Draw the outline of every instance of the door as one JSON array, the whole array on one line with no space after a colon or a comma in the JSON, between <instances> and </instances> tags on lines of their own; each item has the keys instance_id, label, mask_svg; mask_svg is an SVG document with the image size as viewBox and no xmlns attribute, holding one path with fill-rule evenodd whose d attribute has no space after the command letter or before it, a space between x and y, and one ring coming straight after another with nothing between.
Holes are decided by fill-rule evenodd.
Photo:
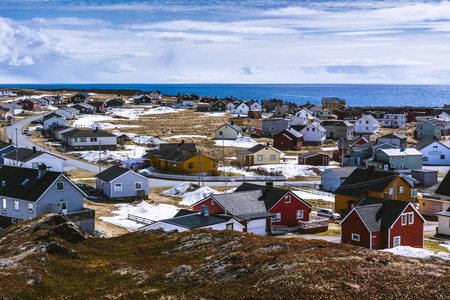
<instances>
[{"instance_id":1,"label":"door","mask_svg":"<svg viewBox=\"0 0 450 300\"><path fill-rule=\"evenodd\" d=\"M397 247L401 245L401 236L395 236L393 239L393 247Z\"/></svg>"},{"instance_id":2,"label":"door","mask_svg":"<svg viewBox=\"0 0 450 300\"><path fill-rule=\"evenodd\" d=\"M68 210L68 208L67 201L63 200L61 200L61 211L62 213L67 214Z\"/></svg>"},{"instance_id":3,"label":"door","mask_svg":"<svg viewBox=\"0 0 450 300\"><path fill-rule=\"evenodd\" d=\"M266 219L256 219L258 220L254 220L248 221L247 226L247 232L249 233L253 233L253 234L265 236L266 234Z\"/></svg>"}]
</instances>

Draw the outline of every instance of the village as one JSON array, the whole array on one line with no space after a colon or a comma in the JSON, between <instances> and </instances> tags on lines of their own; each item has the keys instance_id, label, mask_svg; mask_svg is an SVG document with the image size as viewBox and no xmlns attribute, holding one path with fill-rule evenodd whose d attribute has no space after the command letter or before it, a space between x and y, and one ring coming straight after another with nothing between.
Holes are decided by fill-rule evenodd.
<instances>
[{"instance_id":1,"label":"village","mask_svg":"<svg viewBox=\"0 0 450 300\"><path fill-rule=\"evenodd\" d=\"M450 154L450 104L443 107L354 107L343 99L323 96L320 106L308 103L298 104L276 99L244 101L233 97L219 99L195 94L161 95L160 91L138 92L131 95L94 92L30 91L1 88L0 93L1 142L0 147L2 213L0 219L0 227L6 229L24 220L48 213L62 213L94 236L110 237L133 231L156 229L179 232L200 228L246 232L255 234L320 239L401 254L428 258L437 254L450 261Z\"/></svg>"}]
</instances>

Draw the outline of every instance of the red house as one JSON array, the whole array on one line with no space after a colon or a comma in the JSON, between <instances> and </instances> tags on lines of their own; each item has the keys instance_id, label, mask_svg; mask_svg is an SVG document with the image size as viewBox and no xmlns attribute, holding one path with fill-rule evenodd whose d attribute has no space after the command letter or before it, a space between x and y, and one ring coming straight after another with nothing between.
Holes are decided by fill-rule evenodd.
<instances>
[{"instance_id":1,"label":"red house","mask_svg":"<svg viewBox=\"0 0 450 300\"><path fill-rule=\"evenodd\" d=\"M35 99L31 99L27 98L28 99L24 99L17 102L17 104L21 106L23 110L27 110L31 111L34 110L38 110L41 108L41 104L37 101Z\"/></svg>"},{"instance_id":2,"label":"red house","mask_svg":"<svg viewBox=\"0 0 450 300\"><path fill-rule=\"evenodd\" d=\"M399 111L399 114L405 114L406 116L406 122L409 123L413 122L415 120L415 116L409 109L405 108L405 109Z\"/></svg>"},{"instance_id":3,"label":"red house","mask_svg":"<svg viewBox=\"0 0 450 300\"><path fill-rule=\"evenodd\" d=\"M280 150L298 150L302 147L303 143L303 135L296 130L292 128L288 128L280 132L274 136L274 138L273 147L274 147Z\"/></svg>"},{"instance_id":4,"label":"red house","mask_svg":"<svg viewBox=\"0 0 450 300\"><path fill-rule=\"evenodd\" d=\"M339 225L341 226L341 239L342 243L349 243L354 245L376 250L381 249L391 248L399 246L409 246L419 248L423 248L424 227L425 220L410 202L399 201L395 200L386 200L378 198L367 197L363 197L344 219Z\"/></svg>"},{"instance_id":5,"label":"red house","mask_svg":"<svg viewBox=\"0 0 450 300\"><path fill-rule=\"evenodd\" d=\"M359 137L354 139L348 140L338 140L338 150L334 150L332 154L332 159L335 161L340 161L343 155L350 155L351 149L356 145L364 144L370 141L370 137L361 136Z\"/></svg>"},{"instance_id":6,"label":"red house","mask_svg":"<svg viewBox=\"0 0 450 300\"><path fill-rule=\"evenodd\" d=\"M301 165L307 165L322 166L326 166L328 165L330 160L330 156L328 154L312 151L307 153L299 154L298 157L298 164Z\"/></svg>"}]
</instances>

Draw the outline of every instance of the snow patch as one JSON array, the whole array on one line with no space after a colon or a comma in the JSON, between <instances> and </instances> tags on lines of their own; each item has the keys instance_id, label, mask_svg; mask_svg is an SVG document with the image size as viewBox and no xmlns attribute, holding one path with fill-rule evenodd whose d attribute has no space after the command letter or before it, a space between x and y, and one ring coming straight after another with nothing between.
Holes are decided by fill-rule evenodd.
<instances>
[{"instance_id":1,"label":"snow patch","mask_svg":"<svg viewBox=\"0 0 450 300\"><path fill-rule=\"evenodd\" d=\"M207 136L199 135L173 135L175 136L165 137L161 139L166 139L183 138L207 138Z\"/></svg>"},{"instance_id":2,"label":"snow patch","mask_svg":"<svg viewBox=\"0 0 450 300\"><path fill-rule=\"evenodd\" d=\"M434 257L438 257L448 261L450 261L450 255L449 253L439 252L435 252L428 250L420 248L415 248L408 246L398 246L398 247L387 249L379 250L381 251L403 256L408 257L417 258L421 258L426 259Z\"/></svg>"},{"instance_id":3,"label":"snow patch","mask_svg":"<svg viewBox=\"0 0 450 300\"><path fill-rule=\"evenodd\" d=\"M258 144L259 143L249 137L243 136L241 137L240 137L235 140L219 140L221 139L214 140L215 144L215 145L219 146L234 147L246 148L250 148Z\"/></svg>"}]
</instances>

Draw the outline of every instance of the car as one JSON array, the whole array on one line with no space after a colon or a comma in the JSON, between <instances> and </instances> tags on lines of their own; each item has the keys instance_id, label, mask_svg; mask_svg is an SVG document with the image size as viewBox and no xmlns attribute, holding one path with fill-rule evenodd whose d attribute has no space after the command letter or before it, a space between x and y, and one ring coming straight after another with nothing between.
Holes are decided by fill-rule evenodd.
<instances>
[{"instance_id":1,"label":"car","mask_svg":"<svg viewBox=\"0 0 450 300\"><path fill-rule=\"evenodd\" d=\"M42 120L38 119L39 120L35 120L31 121L31 124L42 124L43 123Z\"/></svg>"},{"instance_id":2,"label":"car","mask_svg":"<svg viewBox=\"0 0 450 300\"><path fill-rule=\"evenodd\" d=\"M261 138L262 137L261 134L255 133L251 133L250 136L252 138Z\"/></svg>"},{"instance_id":3,"label":"car","mask_svg":"<svg viewBox=\"0 0 450 300\"><path fill-rule=\"evenodd\" d=\"M335 219L339 219L342 217L339 214L330 209L319 209L317 213L318 216L320 216Z\"/></svg>"},{"instance_id":4,"label":"car","mask_svg":"<svg viewBox=\"0 0 450 300\"><path fill-rule=\"evenodd\" d=\"M31 135L28 129L25 129L23 132L24 135L30 136Z\"/></svg>"}]
</instances>

